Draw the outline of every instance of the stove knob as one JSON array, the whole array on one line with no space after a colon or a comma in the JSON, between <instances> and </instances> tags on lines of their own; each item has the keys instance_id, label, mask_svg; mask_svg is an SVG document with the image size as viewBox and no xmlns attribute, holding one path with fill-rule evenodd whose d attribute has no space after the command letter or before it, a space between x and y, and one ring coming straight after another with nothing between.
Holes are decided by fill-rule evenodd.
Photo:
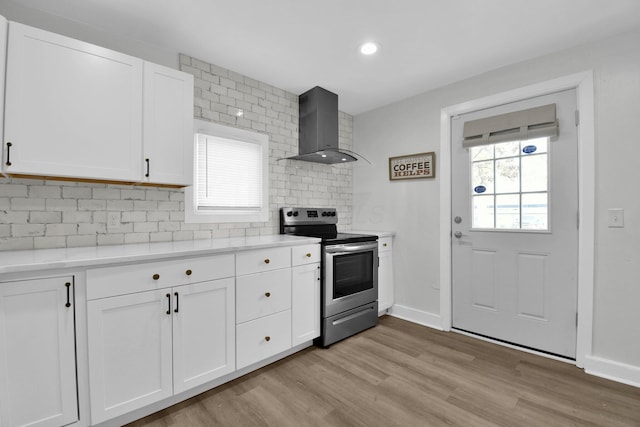
<instances>
[{"instance_id":1,"label":"stove knob","mask_svg":"<svg viewBox=\"0 0 640 427\"><path fill-rule=\"evenodd\" d=\"M321 215L322 216L324 217L327 216L327 212L325 212L323 211Z\"/></svg>"},{"instance_id":2,"label":"stove knob","mask_svg":"<svg viewBox=\"0 0 640 427\"><path fill-rule=\"evenodd\" d=\"M291 217L293 214L293 212L291 211L289 211L285 214L289 217Z\"/></svg>"},{"instance_id":3,"label":"stove knob","mask_svg":"<svg viewBox=\"0 0 640 427\"><path fill-rule=\"evenodd\" d=\"M294 211L293 214L294 217L296 217L300 214L299 213L298 211Z\"/></svg>"},{"instance_id":4,"label":"stove knob","mask_svg":"<svg viewBox=\"0 0 640 427\"><path fill-rule=\"evenodd\" d=\"M336 212L334 211L335 212L331 212L331 216L336 216Z\"/></svg>"}]
</instances>

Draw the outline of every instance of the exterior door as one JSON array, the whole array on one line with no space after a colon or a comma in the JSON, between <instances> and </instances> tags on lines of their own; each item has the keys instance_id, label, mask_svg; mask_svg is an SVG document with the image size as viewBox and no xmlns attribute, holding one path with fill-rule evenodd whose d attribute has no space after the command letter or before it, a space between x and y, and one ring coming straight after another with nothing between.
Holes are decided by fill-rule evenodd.
<instances>
[{"instance_id":1,"label":"exterior door","mask_svg":"<svg viewBox=\"0 0 640 427\"><path fill-rule=\"evenodd\" d=\"M452 120L452 324L454 328L570 358L575 358L576 350L578 214L577 138L575 121L576 91L570 90L462 115ZM516 141L509 141L466 148L462 147L464 122L556 103L556 114L559 124L559 136Z\"/></svg>"}]
</instances>

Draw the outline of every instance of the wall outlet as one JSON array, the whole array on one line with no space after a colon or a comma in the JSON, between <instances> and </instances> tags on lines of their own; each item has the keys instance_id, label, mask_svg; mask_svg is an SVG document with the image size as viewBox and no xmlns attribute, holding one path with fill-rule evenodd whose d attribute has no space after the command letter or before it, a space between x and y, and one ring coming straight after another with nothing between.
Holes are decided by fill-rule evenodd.
<instances>
[{"instance_id":1,"label":"wall outlet","mask_svg":"<svg viewBox=\"0 0 640 427\"><path fill-rule=\"evenodd\" d=\"M608 228L624 228L624 209L620 208L608 209Z\"/></svg>"},{"instance_id":2,"label":"wall outlet","mask_svg":"<svg viewBox=\"0 0 640 427\"><path fill-rule=\"evenodd\" d=\"M120 212L108 212L107 215L107 228L110 229L115 229L120 228L121 224L120 219Z\"/></svg>"}]
</instances>

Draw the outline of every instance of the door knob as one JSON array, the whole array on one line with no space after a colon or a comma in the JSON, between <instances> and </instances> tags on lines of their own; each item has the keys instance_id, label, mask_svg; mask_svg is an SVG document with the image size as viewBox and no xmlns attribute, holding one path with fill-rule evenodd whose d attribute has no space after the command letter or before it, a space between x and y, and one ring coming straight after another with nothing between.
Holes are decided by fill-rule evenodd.
<instances>
[{"instance_id":1,"label":"door knob","mask_svg":"<svg viewBox=\"0 0 640 427\"><path fill-rule=\"evenodd\" d=\"M461 238L463 234L461 233L463 232L457 231L454 234L454 236L457 238Z\"/></svg>"},{"instance_id":2,"label":"door knob","mask_svg":"<svg viewBox=\"0 0 640 427\"><path fill-rule=\"evenodd\" d=\"M457 215L454 219L454 221L456 224L460 224L462 222L462 218L458 216Z\"/></svg>"}]
</instances>

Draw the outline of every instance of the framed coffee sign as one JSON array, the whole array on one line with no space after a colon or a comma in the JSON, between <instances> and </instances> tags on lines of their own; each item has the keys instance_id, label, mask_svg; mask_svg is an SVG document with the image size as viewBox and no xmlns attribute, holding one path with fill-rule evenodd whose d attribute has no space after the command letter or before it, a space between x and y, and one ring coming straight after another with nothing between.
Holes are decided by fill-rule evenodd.
<instances>
[{"instance_id":1,"label":"framed coffee sign","mask_svg":"<svg viewBox=\"0 0 640 427\"><path fill-rule=\"evenodd\" d=\"M435 178L435 152L425 152L427 153L422 153L393 157L389 158L389 179L393 181L394 180L417 179L422 178Z\"/></svg>"}]
</instances>

